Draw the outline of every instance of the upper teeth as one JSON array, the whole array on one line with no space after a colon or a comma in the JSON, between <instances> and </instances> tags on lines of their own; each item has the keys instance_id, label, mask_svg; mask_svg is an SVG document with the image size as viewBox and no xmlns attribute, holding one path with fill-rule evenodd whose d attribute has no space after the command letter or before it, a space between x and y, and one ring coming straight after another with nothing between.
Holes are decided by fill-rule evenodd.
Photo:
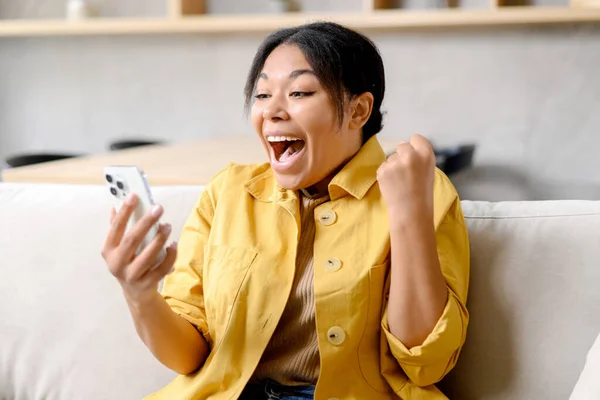
<instances>
[{"instance_id":1,"label":"upper teeth","mask_svg":"<svg viewBox=\"0 0 600 400\"><path fill-rule=\"evenodd\" d=\"M301 139L285 136L270 136L266 139L270 142L275 142L292 141L296 141Z\"/></svg>"}]
</instances>

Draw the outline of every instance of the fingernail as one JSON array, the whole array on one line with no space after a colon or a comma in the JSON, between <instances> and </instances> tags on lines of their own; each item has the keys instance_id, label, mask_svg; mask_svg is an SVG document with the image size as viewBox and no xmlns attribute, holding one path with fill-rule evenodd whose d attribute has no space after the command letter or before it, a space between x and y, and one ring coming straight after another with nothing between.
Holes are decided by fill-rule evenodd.
<instances>
[{"instance_id":1,"label":"fingernail","mask_svg":"<svg viewBox=\"0 0 600 400\"><path fill-rule=\"evenodd\" d=\"M169 246L170 248L175 249L176 249L178 244L177 241L173 241Z\"/></svg>"},{"instance_id":2,"label":"fingernail","mask_svg":"<svg viewBox=\"0 0 600 400\"><path fill-rule=\"evenodd\" d=\"M172 227L170 224L165 224L162 229L164 234L167 235L171 233Z\"/></svg>"},{"instance_id":3,"label":"fingernail","mask_svg":"<svg viewBox=\"0 0 600 400\"><path fill-rule=\"evenodd\" d=\"M153 214L151 215L155 217L159 217L161 216L163 212L163 208L159 205L155 205L157 206L154 206L151 213Z\"/></svg>"}]
</instances>

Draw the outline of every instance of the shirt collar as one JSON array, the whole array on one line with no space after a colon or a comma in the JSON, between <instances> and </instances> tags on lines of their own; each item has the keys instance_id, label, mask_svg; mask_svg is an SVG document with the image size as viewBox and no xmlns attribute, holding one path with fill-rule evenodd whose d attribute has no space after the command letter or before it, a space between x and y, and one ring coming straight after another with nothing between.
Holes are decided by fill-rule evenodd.
<instances>
[{"instance_id":1,"label":"shirt collar","mask_svg":"<svg viewBox=\"0 0 600 400\"><path fill-rule=\"evenodd\" d=\"M382 163L386 160L385 154L377 138L373 136L362 146L356 154L334 177L329 185L329 191L330 199L335 200L350 195L357 199L361 200L377 180L377 170ZM296 197L295 193L282 187L277 183L272 171L267 163L260 167L264 170L246 182L245 187L250 194L261 201L272 202L278 201L290 197Z\"/></svg>"},{"instance_id":2,"label":"shirt collar","mask_svg":"<svg viewBox=\"0 0 600 400\"><path fill-rule=\"evenodd\" d=\"M385 154L377 138L373 136L365 143L357 153L342 169L332 180L329 185L329 191L331 200L336 200L348 194L359 200L363 198L368 191L377 180L377 170L382 163L386 160Z\"/></svg>"}]
</instances>

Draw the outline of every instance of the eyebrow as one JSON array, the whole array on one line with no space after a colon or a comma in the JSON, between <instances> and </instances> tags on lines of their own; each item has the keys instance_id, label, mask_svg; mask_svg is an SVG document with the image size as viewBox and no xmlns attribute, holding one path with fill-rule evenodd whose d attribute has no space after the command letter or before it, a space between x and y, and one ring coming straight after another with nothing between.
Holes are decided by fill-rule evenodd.
<instances>
[{"instance_id":1,"label":"eyebrow","mask_svg":"<svg viewBox=\"0 0 600 400\"><path fill-rule=\"evenodd\" d=\"M300 76L305 74L309 74L315 76L315 72L309 69L298 69L300 70L295 70L290 73L289 77L290 79L294 79ZM259 79L263 79L267 80L269 79L267 74L265 73L260 73L259 78Z\"/></svg>"}]
</instances>

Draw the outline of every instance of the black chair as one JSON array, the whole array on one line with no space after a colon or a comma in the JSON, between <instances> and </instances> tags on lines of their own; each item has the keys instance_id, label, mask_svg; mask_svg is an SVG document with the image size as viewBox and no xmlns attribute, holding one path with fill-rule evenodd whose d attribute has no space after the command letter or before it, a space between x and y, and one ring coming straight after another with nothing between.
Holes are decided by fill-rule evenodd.
<instances>
[{"instance_id":1,"label":"black chair","mask_svg":"<svg viewBox=\"0 0 600 400\"><path fill-rule=\"evenodd\" d=\"M132 139L123 140L117 141L110 143L109 148L111 151L122 150L137 147L152 145L162 144L163 142L159 141L141 140Z\"/></svg>"},{"instance_id":2,"label":"black chair","mask_svg":"<svg viewBox=\"0 0 600 400\"><path fill-rule=\"evenodd\" d=\"M473 162L473 157L475 152L476 146L475 144L467 144L454 147L434 150L436 156L438 167L448 176L456 173L460 171L471 167Z\"/></svg>"},{"instance_id":3,"label":"black chair","mask_svg":"<svg viewBox=\"0 0 600 400\"><path fill-rule=\"evenodd\" d=\"M47 153L38 153L36 154L23 154L11 156L5 160L6 164L13 168L42 163L77 157L81 155L73 154Z\"/></svg>"}]
</instances>

